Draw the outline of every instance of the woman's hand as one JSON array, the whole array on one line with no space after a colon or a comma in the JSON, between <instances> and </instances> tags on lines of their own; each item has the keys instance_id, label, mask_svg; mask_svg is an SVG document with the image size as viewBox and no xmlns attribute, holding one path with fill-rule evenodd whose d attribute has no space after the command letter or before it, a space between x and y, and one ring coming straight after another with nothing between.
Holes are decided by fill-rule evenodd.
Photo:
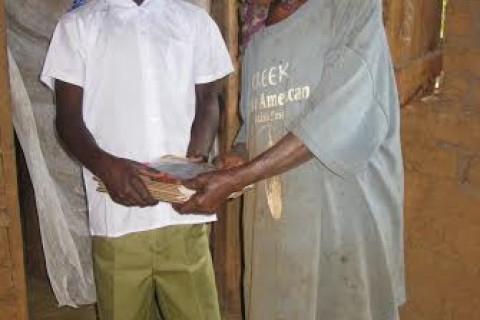
<instances>
[{"instance_id":1,"label":"woman's hand","mask_svg":"<svg viewBox=\"0 0 480 320\"><path fill-rule=\"evenodd\" d=\"M228 200L230 195L235 192L241 190L244 186L241 181L237 178L236 171L232 169L225 170L220 170L201 174L194 178L183 182L184 186L197 192L191 198L183 203L173 205L174 209L181 214L194 213L211 214L217 212L220 207Z\"/></svg>"}]
</instances>

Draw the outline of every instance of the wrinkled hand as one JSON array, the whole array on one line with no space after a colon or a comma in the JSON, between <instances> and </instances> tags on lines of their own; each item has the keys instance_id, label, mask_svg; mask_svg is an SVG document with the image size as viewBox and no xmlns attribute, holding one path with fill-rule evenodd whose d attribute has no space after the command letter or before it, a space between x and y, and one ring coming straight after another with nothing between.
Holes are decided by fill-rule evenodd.
<instances>
[{"instance_id":1,"label":"wrinkled hand","mask_svg":"<svg viewBox=\"0 0 480 320\"><path fill-rule=\"evenodd\" d=\"M151 169L140 163L131 160L110 156L103 160L96 170L97 175L105 185L112 200L122 205L130 207L142 207L153 206L159 203L153 197L140 177Z\"/></svg>"},{"instance_id":2,"label":"wrinkled hand","mask_svg":"<svg viewBox=\"0 0 480 320\"><path fill-rule=\"evenodd\" d=\"M219 170L198 175L198 176L192 179L183 181L183 185L188 188L196 191L196 193L186 202L179 204L173 204L174 209L178 212L183 214L190 213L196 213L211 214L217 212L221 205L225 203L231 194L243 188L240 181L236 178L233 170Z\"/></svg>"}]
</instances>

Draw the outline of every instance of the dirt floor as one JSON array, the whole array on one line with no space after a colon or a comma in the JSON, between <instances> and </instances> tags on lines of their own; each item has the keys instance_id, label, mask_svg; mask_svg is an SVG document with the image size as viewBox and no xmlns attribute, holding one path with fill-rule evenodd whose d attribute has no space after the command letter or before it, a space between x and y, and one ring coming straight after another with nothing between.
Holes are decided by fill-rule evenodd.
<instances>
[{"instance_id":1,"label":"dirt floor","mask_svg":"<svg viewBox=\"0 0 480 320\"><path fill-rule=\"evenodd\" d=\"M59 308L49 284L43 280L39 280L32 277L29 282L29 291L28 289L29 299L30 319L35 320L96 320L96 314L93 306L84 306L77 309L66 307Z\"/></svg>"}]
</instances>

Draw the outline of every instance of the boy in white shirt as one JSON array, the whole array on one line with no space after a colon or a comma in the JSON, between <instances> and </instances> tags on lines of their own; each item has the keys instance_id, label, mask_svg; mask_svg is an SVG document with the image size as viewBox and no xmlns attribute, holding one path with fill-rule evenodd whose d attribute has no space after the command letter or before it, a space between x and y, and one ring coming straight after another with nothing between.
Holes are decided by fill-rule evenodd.
<instances>
[{"instance_id":1,"label":"boy in white shirt","mask_svg":"<svg viewBox=\"0 0 480 320\"><path fill-rule=\"evenodd\" d=\"M41 78L56 93L57 113L56 125L59 135L66 147L84 166L84 178L88 202L90 227L93 238L93 250L100 319L129 320L155 319L155 300L157 300L164 319L202 319L209 320L220 319L213 271L204 224L215 220L215 215L178 215L169 204L157 203L150 194L140 178L144 163L153 161L166 154L183 155L193 158L205 158L210 151L218 126L218 80L233 72L232 64L218 28L205 11L182 1L174 0L94 0L62 17L54 33ZM97 192L93 175L99 177L107 187L110 196Z\"/></svg>"}]
</instances>

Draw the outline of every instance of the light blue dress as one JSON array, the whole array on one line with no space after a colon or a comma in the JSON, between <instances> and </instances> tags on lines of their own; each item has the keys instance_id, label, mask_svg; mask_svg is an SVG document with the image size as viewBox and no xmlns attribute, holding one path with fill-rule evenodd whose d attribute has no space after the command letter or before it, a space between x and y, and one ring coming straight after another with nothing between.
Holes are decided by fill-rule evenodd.
<instances>
[{"instance_id":1,"label":"light blue dress","mask_svg":"<svg viewBox=\"0 0 480 320\"><path fill-rule=\"evenodd\" d=\"M246 265L245 274L246 314L248 320L398 320L398 308L405 300L403 242L403 169L400 142L400 112L393 70L382 21L381 0L310 0L286 20L260 30L248 45L243 61L242 100L241 106L244 123L236 142L246 142L252 158L269 148L290 131L314 153L314 159L282 175L257 184L255 193L247 195L244 218Z\"/></svg>"}]
</instances>

